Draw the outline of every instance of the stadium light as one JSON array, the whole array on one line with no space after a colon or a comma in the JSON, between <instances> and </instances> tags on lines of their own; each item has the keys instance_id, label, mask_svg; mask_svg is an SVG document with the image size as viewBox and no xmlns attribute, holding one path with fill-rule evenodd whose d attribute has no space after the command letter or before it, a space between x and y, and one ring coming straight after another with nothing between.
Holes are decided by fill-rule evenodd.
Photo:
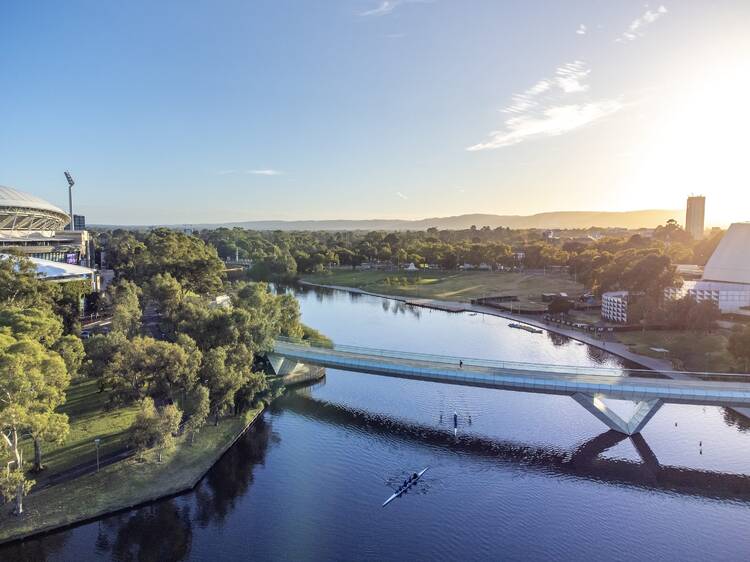
<instances>
[{"instance_id":1,"label":"stadium light","mask_svg":"<svg viewBox=\"0 0 750 562\"><path fill-rule=\"evenodd\" d=\"M74 217L73 213L72 192L72 188L75 183L71 175L68 171L65 171L64 174L68 183L69 187L69 208L70 222L67 229L73 231L74 229Z\"/></svg>"}]
</instances>

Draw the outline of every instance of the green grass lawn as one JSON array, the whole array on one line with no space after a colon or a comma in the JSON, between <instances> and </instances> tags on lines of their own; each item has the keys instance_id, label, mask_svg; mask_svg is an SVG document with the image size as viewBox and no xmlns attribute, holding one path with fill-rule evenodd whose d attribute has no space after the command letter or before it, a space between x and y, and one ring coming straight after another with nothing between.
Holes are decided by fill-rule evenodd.
<instances>
[{"instance_id":1,"label":"green grass lawn","mask_svg":"<svg viewBox=\"0 0 750 562\"><path fill-rule=\"evenodd\" d=\"M645 331L623 332L617 333L617 340L629 346L632 352L652 357L666 358L672 360L675 367L681 370L726 372L734 370L733 359L726 346L731 332L724 330L716 330L710 333L683 331L669 331L647 330ZM659 348L668 349L667 353L654 351L650 348Z\"/></svg>"},{"instance_id":2,"label":"green grass lawn","mask_svg":"<svg viewBox=\"0 0 750 562\"><path fill-rule=\"evenodd\" d=\"M116 510L129 507L191 488L225 451L242 429L262 411L258 408L238 417L223 420L218 426L208 425L201 430L192 445L188 443L186 437L179 438L177 446L173 451L165 454L161 463L157 463L155 451L147 453L143 461L133 458L105 467L99 472L42 490L25 498L25 513L20 517L11 515L9 506L3 506L0 510L0 543L5 541L99 516Z\"/></svg>"},{"instance_id":3,"label":"green grass lawn","mask_svg":"<svg viewBox=\"0 0 750 562\"><path fill-rule=\"evenodd\" d=\"M99 393L98 381L91 379L82 379L72 383L68 390L66 403L60 408L60 412L68 414L70 429L68 436L63 444L44 443L42 450L43 454L42 461L46 468L41 473L31 475L39 484L43 484L46 478L77 465L95 460L96 454L94 439L100 438L100 454L105 455L127 446L128 435L127 431L132 423L137 411L137 405L109 410L105 407L109 393ZM33 444L29 441L24 444L24 457L26 466L30 466L33 459Z\"/></svg>"},{"instance_id":4,"label":"green grass lawn","mask_svg":"<svg viewBox=\"0 0 750 562\"><path fill-rule=\"evenodd\" d=\"M419 272L339 271L301 276L303 280L312 283L353 287L372 292L397 296L466 302L472 299L487 296L516 295L522 304L546 308L541 302L541 294L545 292L565 292L572 296L577 296L583 293L583 286L566 276L561 276L498 272L451 272L429 271Z\"/></svg>"}]
</instances>

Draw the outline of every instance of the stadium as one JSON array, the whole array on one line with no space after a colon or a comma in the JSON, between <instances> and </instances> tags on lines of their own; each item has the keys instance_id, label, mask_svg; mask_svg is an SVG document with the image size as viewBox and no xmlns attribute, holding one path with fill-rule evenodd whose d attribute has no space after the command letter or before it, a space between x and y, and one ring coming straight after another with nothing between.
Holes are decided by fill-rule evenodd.
<instances>
[{"instance_id":1,"label":"stadium","mask_svg":"<svg viewBox=\"0 0 750 562\"><path fill-rule=\"evenodd\" d=\"M7 186L0 186L0 252L12 249L19 251L30 257L76 265L89 265L89 234L84 230L63 230L71 222L68 213L39 197Z\"/></svg>"},{"instance_id":2,"label":"stadium","mask_svg":"<svg viewBox=\"0 0 750 562\"><path fill-rule=\"evenodd\" d=\"M6 186L0 186L0 230L21 231L55 231L62 230L69 222L68 214L57 207L38 197Z\"/></svg>"}]
</instances>

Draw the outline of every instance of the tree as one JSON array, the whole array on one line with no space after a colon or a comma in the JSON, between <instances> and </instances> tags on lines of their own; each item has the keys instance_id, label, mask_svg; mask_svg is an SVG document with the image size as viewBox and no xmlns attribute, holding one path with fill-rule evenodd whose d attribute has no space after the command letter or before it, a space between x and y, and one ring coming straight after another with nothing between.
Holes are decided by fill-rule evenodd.
<instances>
[{"instance_id":1,"label":"tree","mask_svg":"<svg viewBox=\"0 0 750 562\"><path fill-rule=\"evenodd\" d=\"M224 347L216 347L205 353L200 375L201 381L209 390L211 412L217 426L221 415L233 409L236 394L245 382L241 371L234 367L231 362L227 362L228 349Z\"/></svg>"},{"instance_id":2,"label":"tree","mask_svg":"<svg viewBox=\"0 0 750 562\"><path fill-rule=\"evenodd\" d=\"M178 308L184 295L183 288L176 278L167 272L163 274L158 274L153 277L148 284L147 293L149 300L155 303L159 311L167 317L172 317Z\"/></svg>"},{"instance_id":3,"label":"tree","mask_svg":"<svg viewBox=\"0 0 750 562\"><path fill-rule=\"evenodd\" d=\"M65 333L71 334L79 334L81 328L80 321L80 317L82 313L82 304L86 296L92 293L91 285L89 281L68 281L70 282L56 284L58 289L54 298L54 312L61 317L64 325Z\"/></svg>"},{"instance_id":4,"label":"tree","mask_svg":"<svg viewBox=\"0 0 750 562\"><path fill-rule=\"evenodd\" d=\"M573 303L568 299L560 297L557 297L549 303L548 308L548 312L554 314L568 313L573 307Z\"/></svg>"},{"instance_id":5,"label":"tree","mask_svg":"<svg viewBox=\"0 0 750 562\"><path fill-rule=\"evenodd\" d=\"M81 372L87 377L103 379L99 386L103 389L103 380L108 368L118 352L128 344L128 341L124 334L117 332L112 332L109 334L96 334L91 337L85 342L84 346L86 354L84 362L81 368Z\"/></svg>"},{"instance_id":6,"label":"tree","mask_svg":"<svg viewBox=\"0 0 750 562\"><path fill-rule=\"evenodd\" d=\"M705 300L694 303L689 312L686 326L690 329L707 332L715 328L716 323L721 317L721 313L716 303L710 300Z\"/></svg>"},{"instance_id":7,"label":"tree","mask_svg":"<svg viewBox=\"0 0 750 562\"><path fill-rule=\"evenodd\" d=\"M174 435L178 432L183 413L173 404L169 404L157 410L152 398L147 397L141 401L141 406L131 427L131 443L141 454L148 449L157 447L157 461L162 462L162 453L174 447Z\"/></svg>"},{"instance_id":8,"label":"tree","mask_svg":"<svg viewBox=\"0 0 750 562\"><path fill-rule=\"evenodd\" d=\"M659 315L657 323L664 324L673 329L705 331L709 331L714 327L716 322L721 316L720 310L714 302L706 300L698 302L691 296L685 296L683 298L666 302L659 306Z\"/></svg>"},{"instance_id":9,"label":"tree","mask_svg":"<svg viewBox=\"0 0 750 562\"><path fill-rule=\"evenodd\" d=\"M39 342L50 349L61 337L63 332L62 321L48 309L22 309L15 307L0 308L0 331L4 329L7 333L12 334L18 339L27 339Z\"/></svg>"},{"instance_id":10,"label":"tree","mask_svg":"<svg viewBox=\"0 0 750 562\"><path fill-rule=\"evenodd\" d=\"M735 329L731 335L727 347L729 351L744 371L745 372L750 372L750 327L746 326L744 327Z\"/></svg>"},{"instance_id":11,"label":"tree","mask_svg":"<svg viewBox=\"0 0 750 562\"><path fill-rule=\"evenodd\" d=\"M65 363L67 371L72 378L78 375L83 363L85 356L85 349L82 340L78 337L71 334L60 337L53 345L52 349L60 355Z\"/></svg>"},{"instance_id":12,"label":"tree","mask_svg":"<svg viewBox=\"0 0 750 562\"><path fill-rule=\"evenodd\" d=\"M105 295L105 299L111 310L112 316L112 327L113 331L119 332L128 337L132 337L138 334L140 329L142 313L139 298L141 290L136 284L126 279L122 279L114 283L110 284Z\"/></svg>"},{"instance_id":13,"label":"tree","mask_svg":"<svg viewBox=\"0 0 750 562\"><path fill-rule=\"evenodd\" d=\"M224 272L224 265L218 256L215 248L207 245L199 238L169 229L161 228L149 232L144 241L147 251L144 269L145 279L139 279L143 281L156 275L169 273L186 289L202 295L209 294L214 294L221 289Z\"/></svg>"},{"instance_id":14,"label":"tree","mask_svg":"<svg viewBox=\"0 0 750 562\"><path fill-rule=\"evenodd\" d=\"M148 397L141 401L139 410L130 429L130 444L141 454L152 446L155 441L158 424L158 413L152 398Z\"/></svg>"},{"instance_id":15,"label":"tree","mask_svg":"<svg viewBox=\"0 0 750 562\"><path fill-rule=\"evenodd\" d=\"M33 431L38 439L44 439L46 427L56 436L63 434L67 420L53 412L63 402L69 379L63 359L56 353L47 349L39 342L26 339L19 340L9 335L3 335L0 339L0 434L4 449L11 457L0 486L6 499L13 488L17 514L23 512L23 498L33 483L26 480L23 471L23 457L21 449L21 437Z\"/></svg>"},{"instance_id":16,"label":"tree","mask_svg":"<svg viewBox=\"0 0 750 562\"><path fill-rule=\"evenodd\" d=\"M174 448L175 441L174 436L178 433L182 417L182 412L173 404L167 404L160 411L156 443L158 458L158 462L162 462L162 453Z\"/></svg>"},{"instance_id":17,"label":"tree","mask_svg":"<svg viewBox=\"0 0 750 562\"><path fill-rule=\"evenodd\" d=\"M34 447L34 454L33 471L41 471L44 467L42 461L42 442L62 444L69 432L68 415L46 411L44 412L36 412L28 416L28 436L32 439Z\"/></svg>"},{"instance_id":18,"label":"tree","mask_svg":"<svg viewBox=\"0 0 750 562\"><path fill-rule=\"evenodd\" d=\"M210 401L209 390L204 386L199 384L190 392L186 401L186 405L185 412L187 420L183 429L190 435L190 442L193 443L195 435L206 422L210 411Z\"/></svg>"},{"instance_id":19,"label":"tree","mask_svg":"<svg viewBox=\"0 0 750 562\"><path fill-rule=\"evenodd\" d=\"M5 259L0 259L0 308L13 307L18 309L49 308L53 303L56 292L60 289L57 285L45 282L39 278L34 265L27 258L12 256Z\"/></svg>"},{"instance_id":20,"label":"tree","mask_svg":"<svg viewBox=\"0 0 750 562\"><path fill-rule=\"evenodd\" d=\"M123 345L106 367L104 373L105 385L112 389L112 401L116 403L128 403L148 396L164 400L175 400L194 385L200 361L200 353L195 346L190 346L188 337L182 340L184 347L179 344L155 340L149 337L137 337Z\"/></svg>"},{"instance_id":21,"label":"tree","mask_svg":"<svg viewBox=\"0 0 750 562\"><path fill-rule=\"evenodd\" d=\"M27 495L35 483L35 481L27 478L22 469L14 467L0 473L0 496L7 502L15 502L15 513L20 516L23 512L23 497Z\"/></svg>"}]
</instances>

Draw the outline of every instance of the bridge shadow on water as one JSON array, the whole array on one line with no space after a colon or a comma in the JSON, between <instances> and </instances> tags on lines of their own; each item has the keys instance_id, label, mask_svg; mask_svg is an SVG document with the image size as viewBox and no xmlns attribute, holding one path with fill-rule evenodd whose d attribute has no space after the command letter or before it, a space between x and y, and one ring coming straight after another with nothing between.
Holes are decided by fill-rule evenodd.
<instances>
[{"instance_id":1,"label":"bridge shadow on water","mask_svg":"<svg viewBox=\"0 0 750 562\"><path fill-rule=\"evenodd\" d=\"M557 448L497 440L475 435L454 435L451 431L399 420L315 399L305 393L290 393L281 399L275 406L324 423L386 437L391 440L407 441L412 445L441 449L495 460L499 463L518 466L526 470L562 477L577 478L609 484L711 499L750 503L750 475L717 472L683 467L662 465L641 434L630 437L610 430L587 441L571 451ZM602 457L602 453L629 438L642 462Z\"/></svg>"}]
</instances>

